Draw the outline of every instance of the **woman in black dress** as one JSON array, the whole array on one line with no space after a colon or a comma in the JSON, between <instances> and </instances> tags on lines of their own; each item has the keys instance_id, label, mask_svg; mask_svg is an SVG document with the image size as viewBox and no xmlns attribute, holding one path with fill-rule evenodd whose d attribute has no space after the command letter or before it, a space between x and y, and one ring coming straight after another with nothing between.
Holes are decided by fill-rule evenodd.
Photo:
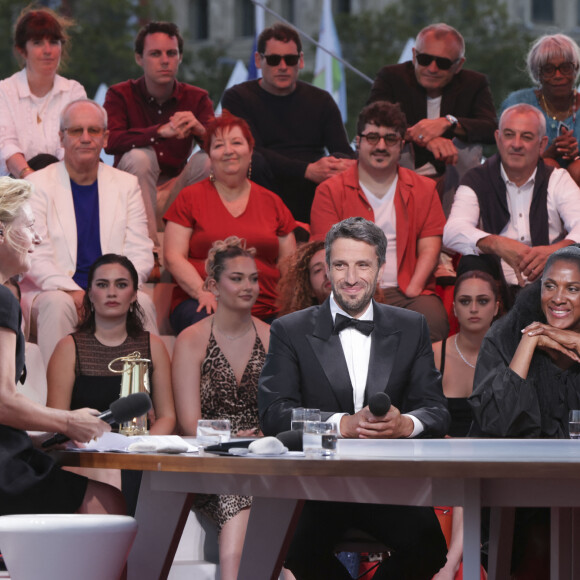
<instances>
[{"instance_id":1,"label":"woman in black dress","mask_svg":"<svg viewBox=\"0 0 580 580\"><path fill-rule=\"evenodd\" d=\"M24 430L64 433L74 441L86 442L111 428L97 417L97 411L85 408L74 411L51 409L38 404L17 391L16 383L22 376L24 369L24 337L21 330L21 313L17 300L7 288L0 285L0 515L19 513L125 513L124 501L120 492L111 487L59 469L48 455L34 448L34 442ZM2 177L0 181L0 283L4 282L12 276L27 271L30 266L30 255L40 240L34 228L34 217L29 203L32 187L28 182Z\"/></svg>"}]
</instances>

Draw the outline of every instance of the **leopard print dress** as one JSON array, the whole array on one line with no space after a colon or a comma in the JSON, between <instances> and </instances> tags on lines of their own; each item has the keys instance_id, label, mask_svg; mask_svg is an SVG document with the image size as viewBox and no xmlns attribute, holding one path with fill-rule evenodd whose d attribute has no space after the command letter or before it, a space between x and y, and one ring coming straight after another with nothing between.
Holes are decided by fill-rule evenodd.
<instances>
[{"instance_id":1,"label":"leopard print dress","mask_svg":"<svg viewBox=\"0 0 580 580\"><path fill-rule=\"evenodd\" d=\"M205 358L201 366L200 393L202 418L208 419L230 418L232 433L242 430L259 428L257 398L258 380L267 355L257 332L251 355L239 384L229 363L216 342L213 332L213 322ZM196 494L193 506L216 522L220 533L224 524L242 510L251 506L251 497L232 495Z\"/></svg>"}]
</instances>

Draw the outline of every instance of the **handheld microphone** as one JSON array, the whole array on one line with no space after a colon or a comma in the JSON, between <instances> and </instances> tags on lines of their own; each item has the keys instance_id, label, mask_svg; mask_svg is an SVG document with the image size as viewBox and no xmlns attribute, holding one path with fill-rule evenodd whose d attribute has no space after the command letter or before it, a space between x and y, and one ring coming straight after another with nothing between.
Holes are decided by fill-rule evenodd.
<instances>
[{"instance_id":1,"label":"handheld microphone","mask_svg":"<svg viewBox=\"0 0 580 580\"><path fill-rule=\"evenodd\" d=\"M98 418L110 424L125 422L145 414L150 410L152 405L151 400L148 394L144 392L136 393L120 398L112 403L109 409L98 415ZM63 434L57 433L42 443L42 448L46 448L69 441L69 437Z\"/></svg>"},{"instance_id":2,"label":"handheld microphone","mask_svg":"<svg viewBox=\"0 0 580 580\"><path fill-rule=\"evenodd\" d=\"M380 417L384 416L389 410L391 406L391 401L389 395L383 392L380 392L373 395L369 398L369 404L368 404L370 412L374 415Z\"/></svg>"}]
</instances>

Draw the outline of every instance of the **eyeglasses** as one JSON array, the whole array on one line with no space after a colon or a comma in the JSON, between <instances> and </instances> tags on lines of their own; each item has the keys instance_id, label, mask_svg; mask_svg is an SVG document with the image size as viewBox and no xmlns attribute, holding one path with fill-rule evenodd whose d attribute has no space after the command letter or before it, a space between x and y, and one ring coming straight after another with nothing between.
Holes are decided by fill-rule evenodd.
<instances>
[{"instance_id":1,"label":"eyeglasses","mask_svg":"<svg viewBox=\"0 0 580 580\"><path fill-rule=\"evenodd\" d=\"M84 134L85 128L90 137L93 138L101 137L105 133L105 128L91 126L86 128L82 127L74 127L64 128L63 131L73 138L79 138Z\"/></svg>"},{"instance_id":2,"label":"eyeglasses","mask_svg":"<svg viewBox=\"0 0 580 580\"><path fill-rule=\"evenodd\" d=\"M540 67L540 73L543 77L548 78L555 76L557 70L564 76L570 76L574 74L578 70L578 66L572 62L566 61L557 66L553 64L548 63Z\"/></svg>"},{"instance_id":3,"label":"eyeglasses","mask_svg":"<svg viewBox=\"0 0 580 580\"><path fill-rule=\"evenodd\" d=\"M399 135L394 133L390 133L383 135L376 132L372 132L365 134L359 134L359 138L365 138L370 145L374 146L379 144L382 138L386 146L393 146L397 144L401 141L402 137Z\"/></svg>"},{"instance_id":4,"label":"eyeglasses","mask_svg":"<svg viewBox=\"0 0 580 580\"><path fill-rule=\"evenodd\" d=\"M448 70L461 59L459 58L453 61L448 58L431 55L426 53L422 53L416 52L415 56L417 63L421 66L428 67L434 60L439 70Z\"/></svg>"},{"instance_id":5,"label":"eyeglasses","mask_svg":"<svg viewBox=\"0 0 580 580\"><path fill-rule=\"evenodd\" d=\"M283 58L287 66L296 66L298 63L300 58L300 54L289 54L285 55L273 54L268 54L260 53L260 56L265 59L267 64L270 66L278 66Z\"/></svg>"}]
</instances>

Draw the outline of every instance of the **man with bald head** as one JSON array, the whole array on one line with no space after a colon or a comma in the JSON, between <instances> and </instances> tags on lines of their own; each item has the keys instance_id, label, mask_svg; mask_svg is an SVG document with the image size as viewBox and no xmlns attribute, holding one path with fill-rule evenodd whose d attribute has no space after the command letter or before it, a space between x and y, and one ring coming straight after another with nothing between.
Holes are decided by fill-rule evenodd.
<instances>
[{"instance_id":1,"label":"man with bald head","mask_svg":"<svg viewBox=\"0 0 580 580\"><path fill-rule=\"evenodd\" d=\"M93 262L103 254L114 253L125 255L134 263L141 283L145 282L153 265L152 243L148 236L145 211L137 177L100 163L100 154L108 139L106 110L93 101L82 99L71 103L62 111L59 135L64 151L64 160L27 176L35 187L31 201L34 213L36 229L43 238L33 255L31 268L22 282L22 306L31 334L36 337L45 362L48 363L57 341L75 330L87 282L88 271ZM155 312L151 299L140 292L138 299L146 313L148 330L156 331Z\"/></svg>"},{"instance_id":2,"label":"man with bald head","mask_svg":"<svg viewBox=\"0 0 580 580\"><path fill-rule=\"evenodd\" d=\"M371 90L369 101L385 100L400 104L406 116L409 127L406 136L406 141L412 144L413 168L420 174L435 177L443 175L448 164L455 164L458 160L458 147L462 148L465 143L493 143L493 136L496 125L496 114L488 82L485 76L477 72L463 69L465 58L465 44L462 36L456 29L446 24L440 23L427 26L417 36L412 61L383 67L378 73Z\"/></svg>"},{"instance_id":3,"label":"man with bald head","mask_svg":"<svg viewBox=\"0 0 580 580\"><path fill-rule=\"evenodd\" d=\"M556 169L545 164L541 157L547 143L545 118L540 110L528 104L519 104L506 109L500 118L499 127L495 134L498 152L483 164L466 173L456 193L449 219L444 229L443 245L463 254L493 254L501 260L506 281L514 290L541 277L548 256L561 247L580 242L580 190L565 169Z\"/></svg>"}]
</instances>

